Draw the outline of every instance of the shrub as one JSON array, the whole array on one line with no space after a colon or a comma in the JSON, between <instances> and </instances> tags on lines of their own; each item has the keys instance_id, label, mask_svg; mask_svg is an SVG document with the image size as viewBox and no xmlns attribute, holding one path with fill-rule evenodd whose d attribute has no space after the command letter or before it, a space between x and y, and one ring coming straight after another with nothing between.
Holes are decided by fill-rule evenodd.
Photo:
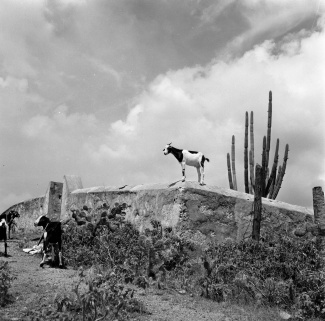
<instances>
[{"instance_id":1,"label":"shrub","mask_svg":"<svg viewBox=\"0 0 325 321\"><path fill-rule=\"evenodd\" d=\"M188 260L191 247L190 243L174 235L171 229L163 229L160 223L156 221L151 221L152 229L146 229L144 233L140 234L131 223L125 222L121 224L120 212L126 207L116 204L107 217L110 217L109 224L101 225L94 229L95 224L91 224L79 226L72 222L66 227L63 236L63 242L69 245L65 251L65 260L67 264L75 268L81 266L86 267L90 267L94 264L105 265L110 268L114 268L115 272L122 276L125 282L134 282L144 288L148 282L148 278L158 279L161 284L165 279L167 271L178 269ZM110 229L109 225L119 225L118 229ZM100 213L92 213L92 215L99 216Z\"/></svg>"},{"instance_id":2,"label":"shrub","mask_svg":"<svg viewBox=\"0 0 325 321\"><path fill-rule=\"evenodd\" d=\"M277 305L283 308L295 308L302 317L325 317L325 287L324 260L317 249L314 242L310 240L293 239L287 236L278 236L276 240L271 236L264 242L259 243L250 240L239 243L228 241L222 244L213 244L205 253L204 259L205 276L199 279L198 283L201 288L201 295L218 301L231 300L250 302L258 302L270 305Z\"/></svg>"},{"instance_id":3,"label":"shrub","mask_svg":"<svg viewBox=\"0 0 325 321\"><path fill-rule=\"evenodd\" d=\"M79 269L79 281L71 293L59 293L55 295L54 304L50 305L45 304L38 309L28 312L25 318L28 321L45 320L64 320L68 321L73 320L77 321L80 320L127 320L136 313L145 313L144 305L134 298L133 299L134 290L124 285L116 274L111 270L108 271L99 267L87 270Z\"/></svg>"}]
</instances>

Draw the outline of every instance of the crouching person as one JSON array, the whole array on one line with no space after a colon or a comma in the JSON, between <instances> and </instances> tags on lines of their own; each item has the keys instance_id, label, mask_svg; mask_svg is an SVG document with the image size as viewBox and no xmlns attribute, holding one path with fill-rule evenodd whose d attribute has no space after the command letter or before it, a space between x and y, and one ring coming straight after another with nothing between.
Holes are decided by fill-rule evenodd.
<instances>
[{"instance_id":1,"label":"crouching person","mask_svg":"<svg viewBox=\"0 0 325 321\"><path fill-rule=\"evenodd\" d=\"M61 268L63 267L62 256L62 233L61 222L51 222L49 218L43 215L42 214L34 223L35 226L43 226L43 233L38 243L38 246L43 239L43 258L40 264L42 268L46 261L48 246L52 244L52 261L53 263L55 258L54 255L54 246L58 243L59 255L59 267Z\"/></svg>"}]
</instances>

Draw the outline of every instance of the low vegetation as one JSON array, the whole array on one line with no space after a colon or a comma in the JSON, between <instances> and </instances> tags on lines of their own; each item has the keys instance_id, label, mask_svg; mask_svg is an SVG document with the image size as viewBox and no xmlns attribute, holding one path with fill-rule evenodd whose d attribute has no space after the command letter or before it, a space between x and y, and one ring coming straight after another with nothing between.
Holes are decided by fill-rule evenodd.
<instances>
[{"instance_id":1,"label":"low vegetation","mask_svg":"<svg viewBox=\"0 0 325 321\"><path fill-rule=\"evenodd\" d=\"M151 222L151 228L140 233L129 223L123 221L123 206L115 208L102 216L102 209L95 210L90 214L94 217L101 217L102 224L87 223L79 226L75 221L70 221L65 227L63 244L70 244L64 250L65 264L79 270L80 281L70 293L58 293L53 305L43 307L26 315L26 320L123 320L139 318L139 314L146 312L143 306L135 297L135 291L152 287L159 289L173 289L177 291L207 298L212 300L236 305L245 304L267 308L276 307L290 314L292 320L325 319L325 284L324 261L314 241L309 238L296 238L286 235L263 235L262 241L245 240L239 243L227 238L222 244L211 243L204 252L189 241L177 236L172 229L164 228L156 221ZM10 281L5 288L6 292L9 287ZM12 280L8 275L6 280ZM109 220L102 218L107 216Z\"/></svg>"},{"instance_id":2,"label":"low vegetation","mask_svg":"<svg viewBox=\"0 0 325 321\"><path fill-rule=\"evenodd\" d=\"M313 317L325 318L325 284L324 261L313 241L309 240L293 239L286 236L269 236L265 241L260 243L250 240L237 243L229 240L221 244L213 245L207 250L204 265L207 274L199 280L202 290L202 294L208 298L219 301L227 300L246 303L256 303L271 306L276 306L294 313L296 319L304 320Z\"/></svg>"}]
</instances>

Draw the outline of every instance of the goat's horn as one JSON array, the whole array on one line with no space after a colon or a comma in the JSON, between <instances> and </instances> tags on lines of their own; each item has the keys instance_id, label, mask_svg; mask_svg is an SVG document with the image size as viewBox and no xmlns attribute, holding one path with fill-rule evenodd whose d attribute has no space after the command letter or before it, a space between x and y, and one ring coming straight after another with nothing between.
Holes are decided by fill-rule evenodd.
<instances>
[{"instance_id":1,"label":"goat's horn","mask_svg":"<svg viewBox=\"0 0 325 321\"><path fill-rule=\"evenodd\" d=\"M172 143L172 142L168 144L169 145L173 144Z\"/></svg>"}]
</instances>

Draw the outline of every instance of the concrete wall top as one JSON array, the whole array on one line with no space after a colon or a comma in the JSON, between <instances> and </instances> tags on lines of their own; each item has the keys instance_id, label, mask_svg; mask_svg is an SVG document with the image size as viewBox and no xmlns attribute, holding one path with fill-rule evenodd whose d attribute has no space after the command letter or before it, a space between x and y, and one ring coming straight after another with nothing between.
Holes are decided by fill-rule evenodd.
<instances>
[{"instance_id":1,"label":"concrete wall top","mask_svg":"<svg viewBox=\"0 0 325 321\"><path fill-rule=\"evenodd\" d=\"M64 175L63 180L64 180L64 184L66 189L66 193L70 193L75 190L77 189L81 189L83 188L82 181L80 177L76 175Z\"/></svg>"},{"instance_id":2,"label":"concrete wall top","mask_svg":"<svg viewBox=\"0 0 325 321\"><path fill-rule=\"evenodd\" d=\"M12 210L17 210L18 207L23 206L27 204L31 204L37 201L43 201L44 197L44 195L42 196L37 197L22 201L11 206L2 213L3 215L3 213L7 213Z\"/></svg>"},{"instance_id":3,"label":"concrete wall top","mask_svg":"<svg viewBox=\"0 0 325 321\"><path fill-rule=\"evenodd\" d=\"M20 228L30 229L34 229L34 225L33 224L36 219L41 215L43 214L43 205L45 197L41 195L41 197L34 198L20 202L10 207L5 211L3 212L5 213L9 212L11 210L15 210L19 212L20 216L20 218L16 219L17 226Z\"/></svg>"},{"instance_id":4,"label":"concrete wall top","mask_svg":"<svg viewBox=\"0 0 325 321\"><path fill-rule=\"evenodd\" d=\"M220 194L224 196L232 197L234 198L252 202L254 201L254 195L244 193L229 189L216 186L212 186L208 185L201 186L198 182L188 181L184 182L179 181L172 183L158 183L148 184L134 185L112 186L102 186L75 190L70 194L80 194L114 192L136 192L152 190L177 190L175 189L190 190L194 189L197 191L202 191ZM308 208L296 205L289 204L284 202L263 198L263 204L271 207L284 209L288 211L297 212L309 215L313 215L313 210Z\"/></svg>"}]
</instances>

